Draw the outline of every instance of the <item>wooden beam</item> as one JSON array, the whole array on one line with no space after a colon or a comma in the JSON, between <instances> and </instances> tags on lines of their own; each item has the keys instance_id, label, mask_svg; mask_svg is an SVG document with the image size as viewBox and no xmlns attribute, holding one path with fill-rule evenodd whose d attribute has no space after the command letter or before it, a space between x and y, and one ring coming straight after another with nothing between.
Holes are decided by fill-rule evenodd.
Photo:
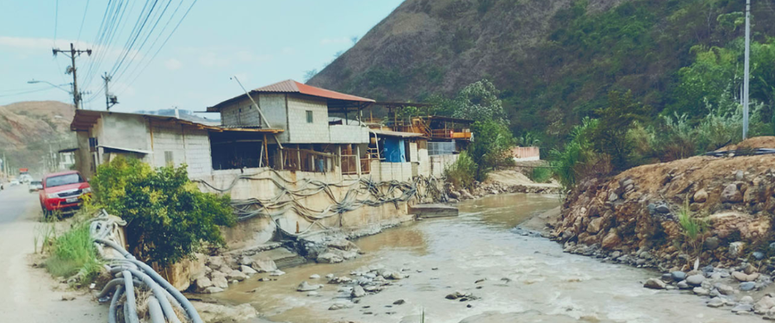
<instances>
[{"instance_id":1,"label":"wooden beam","mask_svg":"<svg viewBox=\"0 0 775 323\"><path fill-rule=\"evenodd\" d=\"M265 165L268 167L269 167L268 147L267 144L267 137L265 133L263 136L263 143L265 159L266 163Z\"/></svg>"}]
</instances>

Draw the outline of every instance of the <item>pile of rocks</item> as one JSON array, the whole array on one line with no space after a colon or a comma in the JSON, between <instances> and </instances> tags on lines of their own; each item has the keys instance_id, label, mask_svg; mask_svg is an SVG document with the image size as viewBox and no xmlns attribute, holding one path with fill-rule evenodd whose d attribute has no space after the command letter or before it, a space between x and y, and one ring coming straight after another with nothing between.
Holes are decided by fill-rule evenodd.
<instances>
[{"instance_id":1,"label":"pile of rocks","mask_svg":"<svg viewBox=\"0 0 775 323\"><path fill-rule=\"evenodd\" d=\"M445 189L447 196L447 200L453 203L461 201L481 198L485 196L509 193L524 193L547 194L559 194L561 190L561 187L549 186L508 185L496 182L492 183L485 183L475 182L472 189L467 189L463 188L457 189L451 184L447 184Z\"/></svg>"},{"instance_id":2,"label":"pile of rocks","mask_svg":"<svg viewBox=\"0 0 775 323\"><path fill-rule=\"evenodd\" d=\"M689 291L699 296L707 298L706 304L710 307L716 307L729 306L734 313L741 314L756 313L775 320L775 296L768 294L755 303L751 295L747 295L750 291L761 290L773 282L771 276L758 273L752 264L745 264L731 269L708 266L689 272L675 271L663 274L661 278L651 278L644 283L644 287L652 289L662 289L673 290L677 289Z\"/></svg>"},{"instance_id":3,"label":"pile of rocks","mask_svg":"<svg viewBox=\"0 0 775 323\"><path fill-rule=\"evenodd\" d=\"M349 277L347 276L337 276L329 274L322 278L326 280L328 284L339 285L338 291L340 300L329 308L331 310L335 310L352 307L352 304L357 303L359 298L378 293L390 286L396 281L409 277L405 272L409 270L405 268L400 271L388 270L382 265L378 264L361 268L350 273ZM322 288L323 284L311 284L306 281L302 281L297 288L297 292L306 292L308 296L319 296L317 290ZM321 279L320 275L312 275L309 280L313 280ZM400 304L404 304L404 300L401 300ZM341 298L345 298L349 300L341 300Z\"/></svg>"},{"instance_id":4,"label":"pile of rocks","mask_svg":"<svg viewBox=\"0 0 775 323\"><path fill-rule=\"evenodd\" d=\"M270 259L254 259L250 257L244 256L238 259L230 255L211 256L207 261L204 273L196 279L193 286L194 292L203 293L218 293L223 291L228 288L230 283L233 284L244 280L258 273L269 273L276 276L284 274L282 271L278 270L274 262Z\"/></svg>"},{"instance_id":5,"label":"pile of rocks","mask_svg":"<svg viewBox=\"0 0 775 323\"><path fill-rule=\"evenodd\" d=\"M741 259L769 261L765 257L775 251L775 246L769 248L764 243L773 233L770 214L775 211L775 172L775 156L726 158L694 157L667 163L642 166L628 170L611 179L592 178L582 181L569 195L564 203L560 222L551 237L566 244L566 249L570 252L616 258L620 262L646 267L655 266L665 269L690 265L697 256L704 262L717 264L721 267L732 267L740 264ZM683 213L708 225L700 245L687 239L679 219ZM699 249L700 255L687 253ZM641 255L645 251L648 257Z\"/></svg>"}]
</instances>

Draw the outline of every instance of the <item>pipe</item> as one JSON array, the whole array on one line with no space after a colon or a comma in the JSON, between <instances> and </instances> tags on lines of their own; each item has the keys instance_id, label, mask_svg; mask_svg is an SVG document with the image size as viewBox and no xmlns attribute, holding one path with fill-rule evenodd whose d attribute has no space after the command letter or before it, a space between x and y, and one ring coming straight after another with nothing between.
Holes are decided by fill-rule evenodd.
<instances>
[{"instance_id":1,"label":"pipe","mask_svg":"<svg viewBox=\"0 0 775 323\"><path fill-rule=\"evenodd\" d=\"M152 323L165 323L163 312L158 300L154 296L150 296L148 301L149 313Z\"/></svg>"},{"instance_id":2,"label":"pipe","mask_svg":"<svg viewBox=\"0 0 775 323\"><path fill-rule=\"evenodd\" d=\"M129 316L124 318L130 323L139 323L139 319L137 315L136 298L135 299L134 288L132 278L130 271L125 269L122 272L125 287L126 291L126 297L125 308L128 308ZM117 269L120 270L120 268Z\"/></svg>"},{"instance_id":3,"label":"pipe","mask_svg":"<svg viewBox=\"0 0 775 323\"><path fill-rule=\"evenodd\" d=\"M128 259L126 260L134 264L144 271L149 276L177 299L183 307L193 323L204 323L193 306L186 297L181 294L177 289L164 279L149 266L142 262L135 259Z\"/></svg>"},{"instance_id":4,"label":"pipe","mask_svg":"<svg viewBox=\"0 0 775 323\"><path fill-rule=\"evenodd\" d=\"M160 304L165 315L171 322L176 323L181 323L168 300L167 300L163 291L159 285L148 275L138 270L129 268L114 268L111 272L117 272L121 270L128 272L137 277L141 279L146 285L150 287Z\"/></svg>"},{"instance_id":5,"label":"pipe","mask_svg":"<svg viewBox=\"0 0 775 323\"><path fill-rule=\"evenodd\" d=\"M107 283L96 297L99 299L100 298L104 297L110 293L114 288L116 288L116 292L118 291L117 286L118 284L119 286L125 283L123 278L115 278ZM140 280L134 279L133 280L134 285L144 285Z\"/></svg>"},{"instance_id":6,"label":"pipe","mask_svg":"<svg viewBox=\"0 0 775 323\"><path fill-rule=\"evenodd\" d=\"M116 291L113 296L111 302L109 309L109 313L108 318L109 323L117 323L117 319L116 318L117 314L116 307L119 299L123 293L123 285L118 285L120 286L116 287Z\"/></svg>"}]
</instances>

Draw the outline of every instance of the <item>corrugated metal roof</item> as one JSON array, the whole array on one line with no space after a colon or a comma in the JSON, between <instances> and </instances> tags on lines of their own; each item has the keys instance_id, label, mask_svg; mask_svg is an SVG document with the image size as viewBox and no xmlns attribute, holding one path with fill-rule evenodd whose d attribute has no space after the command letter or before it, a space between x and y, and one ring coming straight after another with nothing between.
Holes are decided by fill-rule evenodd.
<instances>
[{"instance_id":1,"label":"corrugated metal roof","mask_svg":"<svg viewBox=\"0 0 775 323\"><path fill-rule=\"evenodd\" d=\"M361 102L367 102L374 103L375 100L342 93L324 89L308 85L290 79L256 89L253 92L274 93L297 93L324 98L338 100Z\"/></svg>"}]
</instances>

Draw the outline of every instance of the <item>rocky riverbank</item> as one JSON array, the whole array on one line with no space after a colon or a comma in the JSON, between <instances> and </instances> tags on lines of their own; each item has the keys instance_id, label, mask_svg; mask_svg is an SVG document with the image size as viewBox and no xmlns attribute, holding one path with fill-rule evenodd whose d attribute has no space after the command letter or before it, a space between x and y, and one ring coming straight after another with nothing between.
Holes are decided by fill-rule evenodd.
<instances>
[{"instance_id":1,"label":"rocky riverbank","mask_svg":"<svg viewBox=\"0 0 775 323\"><path fill-rule=\"evenodd\" d=\"M551 237L563 243L565 252L597 257L608 261L646 268L654 268L664 273L663 277L651 279L645 283L645 287L659 289L684 289L707 298L707 306L716 307L728 306L736 313L756 313L775 320L775 299L765 291L775 270L772 224L775 207L775 156L767 155L734 157L731 153L721 157L699 156L671 162L642 166L628 170L610 179L591 179L583 181L566 199L561 214L561 219ZM691 222L696 225L697 235L687 234L692 228ZM762 142L755 137L751 142ZM746 147L746 141L739 146Z\"/></svg>"},{"instance_id":2,"label":"rocky riverbank","mask_svg":"<svg viewBox=\"0 0 775 323\"><path fill-rule=\"evenodd\" d=\"M458 188L450 183L445 183L445 192L450 203L455 203L466 200L478 199L486 196L493 195L515 193L552 194L559 194L561 191L561 186L555 182L549 183L536 183L530 180L527 176L516 170L507 169L495 171L488 175L488 180L484 182L475 182L472 189Z\"/></svg>"}]
</instances>

